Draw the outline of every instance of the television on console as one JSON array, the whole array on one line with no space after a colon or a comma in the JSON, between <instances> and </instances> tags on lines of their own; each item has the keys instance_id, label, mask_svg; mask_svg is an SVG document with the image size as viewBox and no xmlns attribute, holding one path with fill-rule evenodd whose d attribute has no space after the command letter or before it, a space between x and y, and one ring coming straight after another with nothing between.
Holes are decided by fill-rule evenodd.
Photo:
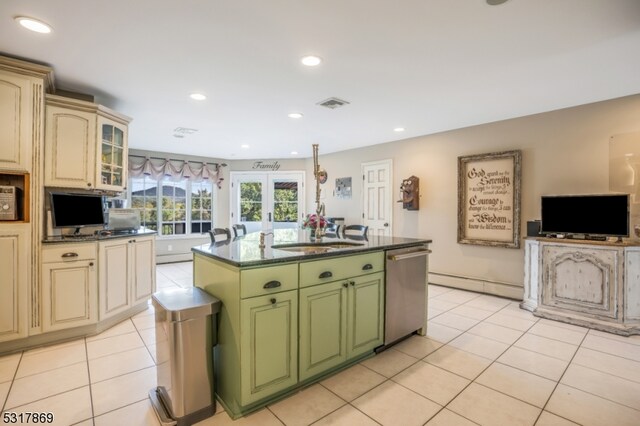
<instances>
[{"instance_id":1,"label":"television on console","mask_svg":"<svg viewBox=\"0 0 640 426\"><path fill-rule=\"evenodd\" d=\"M76 228L76 233L81 227L94 226L104 226L105 221L104 210L104 197L99 195L91 195L67 193L59 193L51 192L50 195L52 218L53 228Z\"/></svg>"},{"instance_id":2,"label":"television on console","mask_svg":"<svg viewBox=\"0 0 640 426\"><path fill-rule=\"evenodd\" d=\"M541 234L548 234L579 235L601 237L629 237L629 194L599 194L597 195L564 195L542 196L541 203Z\"/></svg>"}]
</instances>

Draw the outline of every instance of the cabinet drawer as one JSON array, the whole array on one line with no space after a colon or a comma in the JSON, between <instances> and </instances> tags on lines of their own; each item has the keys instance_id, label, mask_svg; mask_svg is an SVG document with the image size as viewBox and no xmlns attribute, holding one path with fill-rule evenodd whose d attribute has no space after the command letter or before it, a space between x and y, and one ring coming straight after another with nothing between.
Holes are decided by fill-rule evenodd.
<instances>
[{"instance_id":1,"label":"cabinet drawer","mask_svg":"<svg viewBox=\"0 0 640 426\"><path fill-rule=\"evenodd\" d=\"M253 269L241 270L240 275L240 284L241 282L240 294L241 298L259 296L291 290L298 289L298 264L289 264L270 267L266 267Z\"/></svg>"},{"instance_id":2,"label":"cabinet drawer","mask_svg":"<svg viewBox=\"0 0 640 426\"><path fill-rule=\"evenodd\" d=\"M337 257L323 260L300 263L300 287L304 287L322 283L353 277L365 274L377 272L384 270L384 253L383 255L383 251L343 257Z\"/></svg>"},{"instance_id":3,"label":"cabinet drawer","mask_svg":"<svg viewBox=\"0 0 640 426\"><path fill-rule=\"evenodd\" d=\"M96 243L72 244L65 244L50 246L44 246L42 250L42 262L45 263L61 262L83 260L95 260L97 256Z\"/></svg>"}]
</instances>

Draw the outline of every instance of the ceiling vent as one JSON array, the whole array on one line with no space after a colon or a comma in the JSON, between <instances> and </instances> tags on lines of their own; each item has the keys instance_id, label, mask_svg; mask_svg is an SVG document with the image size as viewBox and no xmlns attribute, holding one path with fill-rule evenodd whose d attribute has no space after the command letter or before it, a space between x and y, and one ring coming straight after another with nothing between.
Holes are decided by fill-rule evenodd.
<instances>
[{"instance_id":1,"label":"ceiling vent","mask_svg":"<svg viewBox=\"0 0 640 426\"><path fill-rule=\"evenodd\" d=\"M349 104L349 102L342 100L338 98L332 97L317 103L317 105L325 107L331 109L335 109Z\"/></svg>"},{"instance_id":2,"label":"ceiling vent","mask_svg":"<svg viewBox=\"0 0 640 426\"><path fill-rule=\"evenodd\" d=\"M173 136L176 138L183 138L187 135L190 135L198 131L197 129L188 128L182 127L178 127L176 128L175 128L173 132L174 132Z\"/></svg>"}]
</instances>

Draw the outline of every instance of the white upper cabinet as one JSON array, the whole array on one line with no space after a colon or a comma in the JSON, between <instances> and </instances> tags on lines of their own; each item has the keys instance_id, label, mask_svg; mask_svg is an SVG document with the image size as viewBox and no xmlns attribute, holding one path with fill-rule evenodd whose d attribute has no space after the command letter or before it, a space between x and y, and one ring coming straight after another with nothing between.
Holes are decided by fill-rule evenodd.
<instances>
[{"instance_id":1,"label":"white upper cabinet","mask_svg":"<svg viewBox=\"0 0 640 426\"><path fill-rule=\"evenodd\" d=\"M96 117L94 113L73 109L72 106L57 106L48 99L46 109L45 154L45 185L49 186L91 189L93 185L95 169L96 125Z\"/></svg>"},{"instance_id":2,"label":"white upper cabinet","mask_svg":"<svg viewBox=\"0 0 640 426\"><path fill-rule=\"evenodd\" d=\"M127 165L127 125L121 122L116 121L103 116L98 116L98 150L96 158L96 187L100 189L119 191L126 189Z\"/></svg>"},{"instance_id":3,"label":"white upper cabinet","mask_svg":"<svg viewBox=\"0 0 640 426\"><path fill-rule=\"evenodd\" d=\"M30 93L31 89L31 82L29 78L0 70L0 168L29 171L31 162L31 111L32 105Z\"/></svg>"},{"instance_id":4,"label":"white upper cabinet","mask_svg":"<svg viewBox=\"0 0 640 426\"><path fill-rule=\"evenodd\" d=\"M127 168L127 134L129 118L94 103L48 94L47 99L46 128L45 185L49 186L90 189L99 189L120 192L126 188Z\"/></svg>"}]
</instances>

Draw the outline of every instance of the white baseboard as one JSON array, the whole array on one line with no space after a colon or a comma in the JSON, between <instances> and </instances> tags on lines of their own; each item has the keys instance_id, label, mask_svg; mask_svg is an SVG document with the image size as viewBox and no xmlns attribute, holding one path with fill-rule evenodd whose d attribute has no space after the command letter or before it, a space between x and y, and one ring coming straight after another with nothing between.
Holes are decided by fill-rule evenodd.
<instances>
[{"instance_id":1,"label":"white baseboard","mask_svg":"<svg viewBox=\"0 0 640 426\"><path fill-rule=\"evenodd\" d=\"M178 262L190 261L193 260L193 255L190 251L189 253L158 255L156 257L156 264L160 264Z\"/></svg>"},{"instance_id":2,"label":"white baseboard","mask_svg":"<svg viewBox=\"0 0 640 426\"><path fill-rule=\"evenodd\" d=\"M523 286L519 286L514 284L491 281L467 277L458 276L433 272L429 271L429 283L449 287L489 294L516 300L523 300L524 290Z\"/></svg>"}]
</instances>

